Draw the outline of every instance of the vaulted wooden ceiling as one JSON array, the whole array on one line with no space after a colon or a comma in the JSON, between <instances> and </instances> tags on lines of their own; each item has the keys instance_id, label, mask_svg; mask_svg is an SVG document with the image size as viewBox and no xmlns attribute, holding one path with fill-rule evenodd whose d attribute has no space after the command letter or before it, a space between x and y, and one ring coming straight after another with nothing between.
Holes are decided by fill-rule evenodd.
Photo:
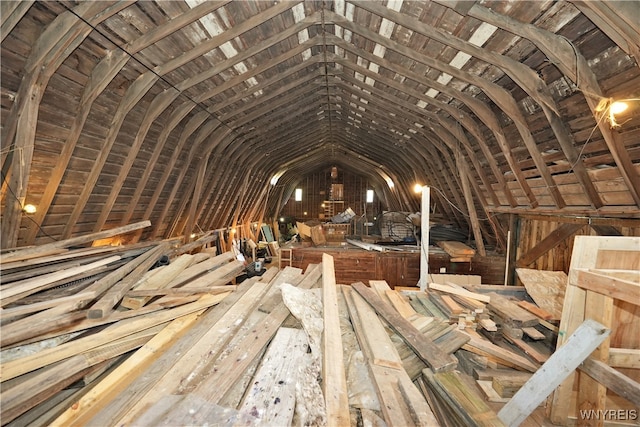
<instances>
[{"instance_id":1,"label":"vaulted wooden ceiling","mask_svg":"<svg viewBox=\"0 0 640 427\"><path fill-rule=\"evenodd\" d=\"M60 1L2 1L2 248L29 245L149 219L153 226L135 238L156 239L262 220L276 215L302 175L334 164L367 177L389 209L418 211L419 207L410 187L416 182L430 185L437 209L462 223L503 213L534 212L558 215L640 217L640 46L640 8L636 1L349 1ZM607 106L618 99L630 99L629 108L612 123ZM39 207L35 215L23 215L26 202ZM483 228L499 234L501 227Z\"/></svg>"}]
</instances>

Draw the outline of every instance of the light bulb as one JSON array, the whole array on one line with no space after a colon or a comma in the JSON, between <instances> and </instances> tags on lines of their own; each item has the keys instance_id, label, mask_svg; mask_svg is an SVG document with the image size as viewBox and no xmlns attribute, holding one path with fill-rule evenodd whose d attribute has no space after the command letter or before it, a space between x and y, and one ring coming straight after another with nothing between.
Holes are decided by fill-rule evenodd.
<instances>
[{"instance_id":1,"label":"light bulb","mask_svg":"<svg viewBox=\"0 0 640 427\"><path fill-rule=\"evenodd\" d=\"M617 102L613 102L610 106L610 113L613 114L619 114L623 112L628 108L628 104L624 102L620 101L615 101Z\"/></svg>"},{"instance_id":2,"label":"light bulb","mask_svg":"<svg viewBox=\"0 0 640 427\"><path fill-rule=\"evenodd\" d=\"M23 211L28 214L32 214L36 213L37 209L35 205L31 204L28 204L23 207Z\"/></svg>"}]
</instances>

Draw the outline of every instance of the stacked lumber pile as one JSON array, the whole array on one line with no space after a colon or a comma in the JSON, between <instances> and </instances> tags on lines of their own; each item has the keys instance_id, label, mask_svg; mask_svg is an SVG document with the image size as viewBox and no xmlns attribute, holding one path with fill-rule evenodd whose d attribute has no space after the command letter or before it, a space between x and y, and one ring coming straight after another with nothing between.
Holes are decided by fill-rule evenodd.
<instances>
[{"instance_id":1,"label":"stacked lumber pile","mask_svg":"<svg viewBox=\"0 0 640 427\"><path fill-rule=\"evenodd\" d=\"M1 255L0 302L1 387L2 423L28 424L53 403L73 395L70 385L87 384L122 361L123 356L152 342L161 345L164 339L168 342L197 319L199 315L231 293L235 287L229 285L243 269L243 264L235 260L230 253L218 255L206 248L194 255L186 253L209 243L214 239L209 235L196 242L181 246L168 241L118 246L80 247L95 241L149 226L149 221L40 246L7 251Z\"/></svg>"},{"instance_id":2,"label":"stacked lumber pile","mask_svg":"<svg viewBox=\"0 0 640 427\"><path fill-rule=\"evenodd\" d=\"M325 253L320 264L311 264L305 272L297 268L272 269L232 286L242 267L229 252L218 255L202 248L197 254L189 254L197 245L180 246L157 242L128 246L72 249L75 242L63 249L40 248L35 255L13 253L3 254L1 304L3 349L0 369L2 425L127 425L148 426L203 425L359 425L503 425L479 387L465 373L472 373L505 396L513 393L540 366L506 339L489 334L490 320L495 320L496 332L503 333L513 314L508 299L492 288L496 295L451 284L432 285L427 293L394 291L383 281L336 285L333 258ZM530 327L523 314L512 329Z\"/></svg>"},{"instance_id":3,"label":"stacked lumber pile","mask_svg":"<svg viewBox=\"0 0 640 427\"><path fill-rule=\"evenodd\" d=\"M445 282L445 284L430 283L426 292L407 292L407 296L414 307L426 315L457 326L469 339L461 349L454 353L459 362L458 369L474 378L485 401L500 403L506 403L547 360L552 353L558 330L553 315L531 302L524 299L527 294L522 286L460 285ZM439 376L428 373L424 379L427 384L432 384ZM449 385L460 382L455 376L450 376L444 381ZM455 409L450 415L462 422L466 420Z\"/></svg>"},{"instance_id":4,"label":"stacked lumber pile","mask_svg":"<svg viewBox=\"0 0 640 427\"><path fill-rule=\"evenodd\" d=\"M450 262L470 262L475 255L475 250L463 243L458 241L438 241L436 244L451 256Z\"/></svg>"}]
</instances>

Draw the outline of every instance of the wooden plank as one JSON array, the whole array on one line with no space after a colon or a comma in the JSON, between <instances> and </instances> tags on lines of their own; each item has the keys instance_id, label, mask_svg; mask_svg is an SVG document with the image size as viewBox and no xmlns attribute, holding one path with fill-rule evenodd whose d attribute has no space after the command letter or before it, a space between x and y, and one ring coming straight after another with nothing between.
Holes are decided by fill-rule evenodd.
<instances>
[{"instance_id":1,"label":"wooden plank","mask_svg":"<svg viewBox=\"0 0 640 427\"><path fill-rule=\"evenodd\" d=\"M89 271L98 267L120 260L120 256L115 255L95 262L80 266L66 269L41 276L31 279L27 279L2 286L2 295L0 295L0 306L4 306L19 299L45 289L54 285L56 281L74 276L74 275Z\"/></svg>"},{"instance_id":2,"label":"wooden plank","mask_svg":"<svg viewBox=\"0 0 640 427\"><path fill-rule=\"evenodd\" d=\"M564 345L555 351L548 360L515 395L498 413L499 418L507 425L518 425L524 421L538 405L543 402L555 388L587 358L589 354L609 336L611 330L592 320L588 319L581 324L567 340Z\"/></svg>"},{"instance_id":3,"label":"wooden plank","mask_svg":"<svg viewBox=\"0 0 640 427\"><path fill-rule=\"evenodd\" d=\"M486 303L490 303L490 296L469 291L463 288L457 288L453 286L446 284L433 283L429 283L429 289L437 290L438 291L465 297L477 300Z\"/></svg>"},{"instance_id":4,"label":"wooden plank","mask_svg":"<svg viewBox=\"0 0 640 427\"><path fill-rule=\"evenodd\" d=\"M137 319L132 319L113 325L102 333L89 336L48 349L43 350L35 354L1 364L0 379L4 381L53 363L60 361L77 354L139 331L164 323L173 319L214 305L221 301L227 295L204 296L196 302L161 312L148 314Z\"/></svg>"},{"instance_id":5,"label":"wooden plank","mask_svg":"<svg viewBox=\"0 0 640 427\"><path fill-rule=\"evenodd\" d=\"M95 365L144 345L151 337L157 333L159 329L151 328L152 329L128 336L103 346L99 347L82 354L74 356L60 363L39 371L8 390L5 386L1 395L3 410L3 422L8 422L30 409L77 380L89 372L91 367Z\"/></svg>"},{"instance_id":6,"label":"wooden plank","mask_svg":"<svg viewBox=\"0 0 640 427\"><path fill-rule=\"evenodd\" d=\"M68 427L86 424L88 417L97 412L116 394L127 387L137 376L131 373L140 372L160 356L164 350L168 349L175 340L198 320L203 311L199 311L180 317L170 322L161 332L157 334L97 384L87 393L60 415L51 423L51 427Z\"/></svg>"},{"instance_id":7,"label":"wooden plank","mask_svg":"<svg viewBox=\"0 0 640 427\"><path fill-rule=\"evenodd\" d=\"M195 261L193 255L184 254L172 261L169 265L153 270L154 274L135 284L133 289L138 290L153 290L162 289L187 268ZM138 297L124 296L120 306L132 309L140 308L145 305L151 298L150 296L142 296Z\"/></svg>"},{"instance_id":8,"label":"wooden plank","mask_svg":"<svg viewBox=\"0 0 640 427\"><path fill-rule=\"evenodd\" d=\"M219 360L208 376L195 386L193 392L213 403L219 403L252 363L258 355L263 350L285 320L291 314L282 301L281 296L277 295L277 299L269 302L267 309L268 315L261 319L259 327L253 328L233 341L233 346L223 359ZM301 270L295 268L287 267L284 271L297 272L298 279L293 283L299 283L298 288L308 289L315 285L320 275L320 268L316 268L305 273L304 277L300 274Z\"/></svg>"},{"instance_id":9,"label":"wooden plank","mask_svg":"<svg viewBox=\"0 0 640 427\"><path fill-rule=\"evenodd\" d=\"M85 244L95 240L107 238L145 228L152 224L147 220L136 223L120 227L67 239L40 245L25 249L20 249L0 255L0 263L10 262L34 258L47 253L54 249L66 248Z\"/></svg>"},{"instance_id":10,"label":"wooden plank","mask_svg":"<svg viewBox=\"0 0 640 427\"><path fill-rule=\"evenodd\" d=\"M367 360L376 365L389 367L397 369L403 369L402 360L380 320L375 312L363 299L359 294L353 292L352 288L342 288L353 326L361 349Z\"/></svg>"},{"instance_id":11,"label":"wooden plank","mask_svg":"<svg viewBox=\"0 0 640 427\"><path fill-rule=\"evenodd\" d=\"M609 359L608 363L610 367L617 368L623 368L640 369L640 349L630 349L610 348L609 353Z\"/></svg>"},{"instance_id":12,"label":"wooden plank","mask_svg":"<svg viewBox=\"0 0 640 427\"><path fill-rule=\"evenodd\" d=\"M613 392L629 401L640 408L640 384L617 370L600 361L589 358L587 358L578 368Z\"/></svg>"},{"instance_id":13,"label":"wooden plank","mask_svg":"<svg viewBox=\"0 0 640 427\"><path fill-rule=\"evenodd\" d=\"M384 302L370 289L361 283L355 283L351 285L374 309L387 323L395 332L399 334L409 347L413 349L420 358L437 372L444 370L454 369L457 364L457 360L452 355L445 353L436 346L419 331L408 321L400 316L394 309Z\"/></svg>"},{"instance_id":14,"label":"wooden plank","mask_svg":"<svg viewBox=\"0 0 640 427\"><path fill-rule=\"evenodd\" d=\"M355 332L364 355L371 375L386 423L390 426L434 425L435 417L403 368L402 361L383 325L371 306L357 293L351 288L342 288Z\"/></svg>"},{"instance_id":15,"label":"wooden plank","mask_svg":"<svg viewBox=\"0 0 640 427\"><path fill-rule=\"evenodd\" d=\"M274 294L274 288L285 282L297 284L301 277L301 270L289 268L281 271L276 278L268 283L260 283L259 288L241 286L242 295L222 313L211 312L204 321L205 328L189 340L181 343L180 357L154 369L155 375L143 392L139 392L127 398L128 409L114 418L100 420L116 425L127 425L132 423L157 399L158 393L180 393L183 389L195 390L202 389L201 396L218 400L243 373L242 369L222 371L218 369L214 370L211 365L218 360L225 349L229 348L231 355L221 360L220 364L228 369L239 357L240 369L251 362L246 360L253 357L262 350L247 343L252 338L256 344L266 343L262 337L259 342L255 337L260 335L260 331L254 330L241 337L238 333L246 323L249 316L267 296ZM218 388L207 388L208 381L215 384L222 375L231 384L218 384ZM240 340L234 349L229 346L235 335ZM212 370L207 377L207 370Z\"/></svg>"},{"instance_id":16,"label":"wooden plank","mask_svg":"<svg viewBox=\"0 0 640 427\"><path fill-rule=\"evenodd\" d=\"M140 261L139 265L122 280L109 289L101 298L88 309L87 318L101 318L105 317L113 311L115 306L134 285L138 282L145 272L149 270L169 249L169 245L165 242L160 244L139 257Z\"/></svg>"},{"instance_id":17,"label":"wooden plank","mask_svg":"<svg viewBox=\"0 0 640 427\"><path fill-rule=\"evenodd\" d=\"M323 377L323 389L327 414L327 425L348 425L350 421L348 396L343 355L343 350L339 320L339 316L333 257L327 254L322 255L322 279L323 285L322 290L324 328L322 339Z\"/></svg>"},{"instance_id":18,"label":"wooden plank","mask_svg":"<svg viewBox=\"0 0 640 427\"><path fill-rule=\"evenodd\" d=\"M517 327L535 326L539 323L539 319L534 315L525 310L519 306L513 301L495 293L489 293L491 300L488 307L499 316L506 321Z\"/></svg>"},{"instance_id":19,"label":"wooden plank","mask_svg":"<svg viewBox=\"0 0 640 427\"><path fill-rule=\"evenodd\" d=\"M307 352L307 341L306 334L301 329L280 328L274 337L260 363L258 370L255 375L240 408L242 412L258 414L258 422L265 425L277 425L286 426L291 425L296 403L296 387L298 375L298 368Z\"/></svg>"},{"instance_id":20,"label":"wooden plank","mask_svg":"<svg viewBox=\"0 0 640 427\"><path fill-rule=\"evenodd\" d=\"M584 226L580 224L563 223L542 240L534 247L524 254L516 262L517 267L526 267L573 235Z\"/></svg>"},{"instance_id":21,"label":"wooden plank","mask_svg":"<svg viewBox=\"0 0 640 427\"><path fill-rule=\"evenodd\" d=\"M577 269L577 286L583 289L605 295L619 300L626 301L632 304L637 304L640 300L640 273L635 273L636 281L627 280L616 277L615 273L611 272L604 272L600 270L591 270Z\"/></svg>"},{"instance_id":22,"label":"wooden plank","mask_svg":"<svg viewBox=\"0 0 640 427\"><path fill-rule=\"evenodd\" d=\"M522 300L517 302L518 305L533 314L544 320L550 320L554 318L554 315L547 311L530 302Z\"/></svg>"},{"instance_id":23,"label":"wooden plank","mask_svg":"<svg viewBox=\"0 0 640 427\"><path fill-rule=\"evenodd\" d=\"M511 399L509 398L501 397L496 391L493 387L492 381L482 380L477 380L476 383L483 393L487 401L495 403L506 403Z\"/></svg>"},{"instance_id":24,"label":"wooden plank","mask_svg":"<svg viewBox=\"0 0 640 427\"><path fill-rule=\"evenodd\" d=\"M135 381L128 384L119 391L114 392L114 396L107 396L99 402L95 411L87 411L87 420L79 418L78 425L117 425L124 415L132 411L132 409L154 385L158 383L160 378L172 371L193 368L192 364L186 363L182 364L177 362L195 347L193 343L201 340L204 335L213 331L219 334L225 334L225 328L217 329L212 326L220 321L247 291L256 284L258 277L254 277L242 282L237 291L232 293L217 305L215 309L207 311L198 322L173 344L169 351L164 352L146 368L144 376L138 376ZM266 280L259 285L267 285L274 278L271 272L277 269L271 269L260 278ZM217 354L213 340L206 348L211 349ZM229 335L233 335L233 331L229 331ZM118 386L114 390L120 390ZM203 361L205 366L207 361ZM128 376L125 381L129 380Z\"/></svg>"}]
</instances>

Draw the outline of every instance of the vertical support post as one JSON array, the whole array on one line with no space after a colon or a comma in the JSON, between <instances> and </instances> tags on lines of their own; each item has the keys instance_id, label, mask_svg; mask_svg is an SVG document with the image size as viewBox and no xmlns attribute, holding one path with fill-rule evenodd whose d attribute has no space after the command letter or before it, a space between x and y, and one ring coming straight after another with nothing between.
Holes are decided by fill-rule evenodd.
<instances>
[{"instance_id":1,"label":"vertical support post","mask_svg":"<svg viewBox=\"0 0 640 427\"><path fill-rule=\"evenodd\" d=\"M429 271L428 266L429 236L429 225L430 203L430 187L426 185L422 187L421 198L421 231L420 254L421 252L420 261L420 275L419 286L421 291L426 291Z\"/></svg>"}]
</instances>

